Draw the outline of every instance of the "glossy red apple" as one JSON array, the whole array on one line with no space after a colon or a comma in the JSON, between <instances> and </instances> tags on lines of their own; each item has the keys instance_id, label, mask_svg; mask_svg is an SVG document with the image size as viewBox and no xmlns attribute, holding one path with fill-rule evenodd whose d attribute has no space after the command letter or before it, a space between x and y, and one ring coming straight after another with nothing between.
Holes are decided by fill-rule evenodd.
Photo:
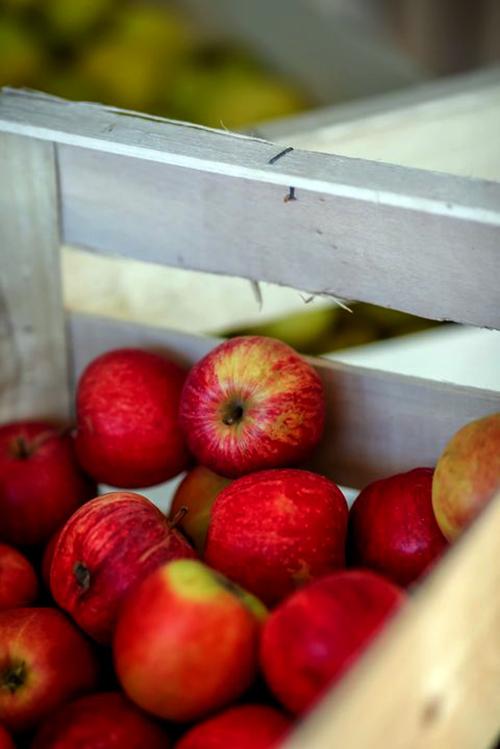
<instances>
[{"instance_id":1,"label":"glossy red apple","mask_svg":"<svg viewBox=\"0 0 500 749\"><path fill-rule=\"evenodd\" d=\"M76 628L60 611L48 608L19 608L0 612L0 722L14 732L28 730L64 702L96 686L98 672L96 660L90 645Z\"/></svg>"},{"instance_id":2,"label":"glossy red apple","mask_svg":"<svg viewBox=\"0 0 500 749\"><path fill-rule=\"evenodd\" d=\"M76 444L79 460L86 470L98 481L125 488L145 487L161 483L185 470L188 464L188 455L182 433L178 424L179 401L185 378L185 371L163 356L138 349L119 349L103 354L88 365L79 382L77 392L77 431Z\"/></svg>"},{"instance_id":3,"label":"glossy red apple","mask_svg":"<svg viewBox=\"0 0 500 749\"><path fill-rule=\"evenodd\" d=\"M294 350L281 341L259 336L245 336L225 341L199 361L190 371L183 390L180 408L180 418L190 449L200 463L225 476L234 477L262 469L285 466L303 460L318 443L323 431L325 416L325 402L322 384L315 370Z\"/></svg>"},{"instance_id":4,"label":"glossy red apple","mask_svg":"<svg viewBox=\"0 0 500 749\"><path fill-rule=\"evenodd\" d=\"M11 737L5 728L0 724L0 749L15 749L15 746Z\"/></svg>"},{"instance_id":5,"label":"glossy red apple","mask_svg":"<svg viewBox=\"0 0 500 749\"><path fill-rule=\"evenodd\" d=\"M172 528L160 510L146 498L134 493L116 492L98 497L85 505L74 514L62 529L54 550L50 575L52 595L59 606L68 612L83 630L100 643L110 643L119 607L133 586L164 562L177 558L197 556L188 542L177 530Z\"/></svg>"},{"instance_id":6,"label":"glossy red apple","mask_svg":"<svg viewBox=\"0 0 500 749\"><path fill-rule=\"evenodd\" d=\"M300 713L312 706L328 687L333 686L352 665L405 599L403 590L371 571L348 570L332 574L315 581L292 595L271 613L264 628L261 646L261 663L266 680L280 702L291 712Z\"/></svg>"},{"instance_id":7,"label":"glossy red apple","mask_svg":"<svg viewBox=\"0 0 500 749\"><path fill-rule=\"evenodd\" d=\"M211 509L219 492L230 483L230 480L215 473L203 466L196 466L184 478L177 489L173 499L169 516L172 523L179 517L178 526L193 543L199 554L203 554Z\"/></svg>"},{"instance_id":8,"label":"glossy red apple","mask_svg":"<svg viewBox=\"0 0 500 749\"><path fill-rule=\"evenodd\" d=\"M162 718L183 722L198 719L238 698L251 683L256 673L259 636L266 609L255 598L196 560L179 560L162 566L145 579L126 599L117 623L113 647L116 672L122 686L130 698L144 709Z\"/></svg>"},{"instance_id":9,"label":"glossy red apple","mask_svg":"<svg viewBox=\"0 0 500 749\"><path fill-rule=\"evenodd\" d=\"M76 461L73 439L70 435L62 433L46 422L17 422L0 427L0 539L15 545L40 545L45 543L51 535L83 502L96 494L95 484L82 472Z\"/></svg>"},{"instance_id":10,"label":"glossy red apple","mask_svg":"<svg viewBox=\"0 0 500 749\"><path fill-rule=\"evenodd\" d=\"M212 508L205 553L206 562L226 575L270 605L274 604L297 587L344 564L348 512L346 500L337 486L325 477L298 469L276 469L254 473L236 480L219 494Z\"/></svg>"},{"instance_id":11,"label":"glossy red apple","mask_svg":"<svg viewBox=\"0 0 500 749\"><path fill-rule=\"evenodd\" d=\"M64 706L46 719L36 733L31 749L168 749L169 744L166 733L148 716L141 711L119 692L107 692L94 694L80 698Z\"/></svg>"},{"instance_id":12,"label":"glossy red apple","mask_svg":"<svg viewBox=\"0 0 500 749\"><path fill-rule=\"evenodd\" d=\"M489 501L500 491L500 411L472 422L464 426L452 437L438 461L434 476L432 491L433 508L438 523L444 535L451 541L455 540L472 522Z\"/></svg>"},{"instance_id":13,"label":"glossy red apple","mask_svg":"<svg viewBox=\"0 0 500 749\"><path fill-rule=\"evenodd\" d=\"M228 709L196 725L188 731L176 745L176 749L277 749L281 745L290 729L292 724L290 719L282 713L274 708L262 705L240 705Z\"/></svg>"},{"instance_id":14,"label":"glossy red apple","mask_svg":"<svg viewBox=\"0 0 500 749\"><path fill-rule=\"evenodd\" d=\"M13 547L0 543L0 611L11 608L24 607L34 602L38 594L38 585L36 573L31 563L26 557Z\"/></svg>"},{"instance_id":15,"label":"glossy red apple","mask_svg":"<svg viewBox=\"0 0 500 749\"><path fill-rule=\"evenodd\" d=\"M47 588L50 588L50 572L55 549L59 536L62 530L62 526L52 535L45 547L42 558L41 568L42 578Z\"/></svg>"},{"instance_id":16,"label":"glossy red apple","mask_svg":"<svg viewBox=\"0 0 500 749\"><path fill-rule=\"evenodd\" d=\"M349 553L351 562L355 565L377 571L400 585L407 586L419 578L441 555L447 547L447 543L436 522L432 507L432 488L433 470L429 468L417 468L410 471L370 483L357 497L350 512L349 527Z\"/></svg>"}]
</instances>

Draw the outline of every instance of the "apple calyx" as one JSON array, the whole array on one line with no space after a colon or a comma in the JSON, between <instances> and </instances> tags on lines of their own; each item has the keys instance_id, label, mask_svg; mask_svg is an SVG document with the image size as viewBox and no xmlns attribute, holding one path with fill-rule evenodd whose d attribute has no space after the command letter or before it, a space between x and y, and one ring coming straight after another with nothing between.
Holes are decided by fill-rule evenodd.
<instances>
[{"instance_id":1,"label":"apple calyx","mask_svg":"<svg viewBox=\"0 0 500 749\"><path fill-rule=\"evenodd\" d=\"M86 592L90 586L91 577L89 568L82 562L79 561L74 564L73 571L78 585L82 590L82 592Z\"/></svg>"},{"instance_id":2,"label":"apple calyx","mask_svg":"<svg viewBox=\"0 0 500 749\"><path fill-rule=\"evenodd\" d=\"M22 661L9 666L0 674L0 687L10 692L10 694L14 694L25 683L27 674L26 664Z\"/></svg>"},{"instance_id":3,"label":"apple calyx","mask_svg":"<svg viewBox=\"0 0 500 749\"><path fill-rule=\"evenodd\" d=\"M231 426L235 424L239 424L243 419L244 414L245 410L243 405L240 400L230 400L225 406L222 412L222 422L227 426Z\"/></svg>"}]
</instances>

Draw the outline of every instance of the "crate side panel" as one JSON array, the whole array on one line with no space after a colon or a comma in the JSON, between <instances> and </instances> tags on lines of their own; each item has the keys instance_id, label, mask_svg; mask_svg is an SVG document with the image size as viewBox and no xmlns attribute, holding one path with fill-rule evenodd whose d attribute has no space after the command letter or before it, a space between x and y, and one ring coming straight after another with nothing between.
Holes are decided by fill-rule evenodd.
<instances>
[{"instance_id":1,"label":"crate side panel","mask_svg":"<svg viewBox=\"0 0 500 749\"><path fill-rule=\"evenodd\" d=\"M328 475L344 486L362 487L372 480L418 466L432 466L452 434L461 426L471 420L500 409L500 394L474 388L468 388L322 360L315 359L311 362L316 366L325 385L328 407L328 420L324 439L308 467ZM167 352L189 365L201 357L218 343L217 339L189 335L82 315L70 316L73 344L73 369L77 377L91 359L109 349L122 346L141 346Z\"/></svg>"},{"instance_id":2,"label":"crate side panel","mask_svg":"<svg viewBox=\"0 0 500 749\"><path fill-rule=\"evenodd\" d=\"M295 200L286 200L289 190L277 185L62 146L60 152L63 233L64 241L106 253L113 253L177 266L275 282L317 293L367 301L437 319L447 319L500 328L500 307L497 281L500 270L500 226L459 218L307 190L295 190Z\"/></svg>"},{"instance_id":3,"label":"crate side panel","mask_svg":"<svg viewBox=\"0 0 500 749\"><path fill-rule=\"evenodd\" d=\"M61 289L55 153L53 144L25 137L0 133L0 412L0 421L24 418L64 418L68 415L69 401L65 328Z\"/></svg>"}]
</instances>

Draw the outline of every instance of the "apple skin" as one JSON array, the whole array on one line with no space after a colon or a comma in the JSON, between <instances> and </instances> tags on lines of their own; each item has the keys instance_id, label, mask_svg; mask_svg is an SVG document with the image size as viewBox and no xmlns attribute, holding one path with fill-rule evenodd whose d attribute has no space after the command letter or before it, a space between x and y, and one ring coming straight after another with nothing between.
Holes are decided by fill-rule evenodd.
<instances>
[{"instance_id":1,"label":"apple skin","mask_svg":"<svg viewBox=\"0 0 500 749\"><path fill-rule=\"evenodd\" d=\"M74 447L74 439L68 434L63 434L47 422L22 421L0 426L0 539L16 546L43 545L58 527L84 502L96 495L96 485L82 471L77 462Z\"/></svg>"},{"instance_id":2,"label":"apple skin","mask_svg":"<svg viewBox=\"0 0 500 749\"><path fill-rule=\"evenodd\" d=\"M80 378L76 396L77 418L76 448L81 465L99 482L122 488L135 488L155 485L174 477L188 467L189 458L184 439L178 423L178 412L180 397L186 374L182 368L162 356L139 349L118 349L101 355L90 363Z\"/></svg>"},{"instance_id":3,"label":"apple skin","mask_svg":"<svg viewBox=\"0 0 500 749\"><path fill-rule=\"evenodd\" d=\"M346 500L338 487L325 477L298 469L271 469L237 479L219 494L212 508L205 553L206 562L257 596L268 605L273 605L302 584L344 565L348 510Z\"/></svg>"},{"instance_id":4,"label":"apple skin","mask_svg":"<svg viewBox=\"0 0 500 749\"><path fill-rule=\"evenodd\" d=\"M99 643L110 644L119 607L133 586L164 562L183 557L192 558L197 555L186 539L170 525L159 509L146 498L134 493L113 492L92 500L77 511L62 529L55 547L50 572L50 584L52 595L59 606L70 614L80 627Z\"/></svg>"},{"instance_id":5,"label":"apple skin","mask_svg":"<svg viewBox=\"0 0 500 749\"><path fill-rule=\"evenodd\" d=\"M326 690L339 680L366 648L388 619L405 600L405 593L391 582L370 571L348 570L332 574L315 581L292 595L273 611L265 624L261 644L261 665L268 684L281 703L292 713L302 713L311 707Z\"/></svg>"},{"instance_id":6,"label":"apple skin","mask_svg":"<svg viewBox=\"0 0 500 749\"><path fill-rule=\"evenodd\" d=\"M113 648L116 673L124 690L137 705L159 717L178 722L196 720L238 698L252 682L256 674L261 626L267 612L259 601L197 560L178 560L160 567L147 578L132 592L123 605L116 628Z\"/></svg>"},{"instance_id":7,"label":"apple skin","mask_svg":"<svg viewBox=\"0 0 500 749\"><path fill-rule=\"evenodd\" d=\"M187 513L178 521L178 526L192 542L200 555L202 555L205 547L206 537L209 521L211 508L219 492L229 484L230 480L215 473L203 466L199 465L189 471L176 490L172 503L169 515L170 521L173 522L178 514L182 514L183 508L187 508Z\"/></svg>"},{"instance_id":8,"label":"apple skin","mask_svg":"<svg viewBox=\"0 0 500 749\"><path fill-rule=\"evenodd\" d=\"M263 705L253 705L249 704L231 707L195 726L186 733L176 745L175 749L224 749L230 747L241 749L278 749L292 725L291 720L277 709Z\"/></svg>"},{"instance_id":9,"label":"apple skin","mask_svg":"<svg viewBox=\"0 0 500 749\"><path fill-rule=\"evenodd\" d=\"M58 711L47 718L37 731L30 749L167 749L169 743L165 732L148 716L143 713L122 694L118 692L103 692L82 697L62 707Z\"/></svg>"},{"instance_id":10,"label":"apple skin","mask_svg":"<svg viewBox=\"0 0 500 749\"><path fill-rule=\"evenodd\" d=\"M297 463L309 455L322 436L325 418L325 399L322 383L317 373L304 359L285 343L261 336L242 336L225 341L200 360L189 373L182 393L179 416L190 449L200 463L224 476L235 477L254 471Z\"/></svg>"},{"instance_id":11,"label":"apple skin","mask_svg":"<svg viewBox=\"0 0 500 749\"><path fill-rule=\"evenodd\" d=\"M435 517L445 537L450 541L454 541L473 521L481 511L500 490L500 411L467 424L452 437L439 459L435 470L432 489L432 500Z\"/></svg>"},{"instance_id":12,"label":"apple skin","mask_svg":"<svg viewBox=\"0 0 500 749\"><path fill-rule=\"evenodd\" d=\"M50 572L55 549L59 536L62 530L62 526L51 536L45 547L42 558L41 569L42 578L46 586L50 591Z\"/></svg>"},{"instance_id":13,"label":"apple skin","mask_svg":"<svg viewBox=\"0 0 500 749\"><path fill-rule=\"evenodd\" d=\"M0 749L16 749L12 739L4 727L0 723Z\"/></svg>"},{"instance_id":14,"label":"apple skin","mask_svg":"<svg viewBox=\"0 0 500 749\"><path fill-rule=\"evenodd\" d=\"M28 730L64 702L95 687L99 670L93 650L83 636L61 612L50 608L19 608L0 612L0 722L13 732Z\"/></svg>"},{"instance_id":15,"label":"apple skin","mask_svg":"<svg viewBox=\"0 0 500 749\"><path fill-rule=\"evenodd\" d=\"M0 543L0 611L12 608L25 607L33 603L38 595L38 583L35 571L31 563L26 557L13 547Z\"/></svg>"},{"instance_id":16,"label":"apple skin","mask_svg":"<svg viewBox=\"0 0 500 749\"><path fill-rule=\"evenodd\" d=\"M410 471L376 481L365 487L356 499L351 509L349 520L348 548L350 561L353 565L374 570L402 586L407 586L414 582L432 566L444 552L448 545L436 522L432 507L432 490L433 468L417 468Z\"/></svg>"}]
</instances>

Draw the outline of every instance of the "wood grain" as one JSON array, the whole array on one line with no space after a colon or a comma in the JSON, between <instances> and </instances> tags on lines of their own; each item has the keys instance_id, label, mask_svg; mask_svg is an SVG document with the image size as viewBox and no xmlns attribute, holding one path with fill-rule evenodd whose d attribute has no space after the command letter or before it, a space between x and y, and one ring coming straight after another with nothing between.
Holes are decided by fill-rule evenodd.
<instances>
[{"instance_id":1,"label":"wood grain","mask_svg":"<svg viewBox=\"0 0 500 749\"><path fill-rule=\"evenodd\" d=\"M69 399L64 316L62 302L60 277L55 150L51 143L0 132L0 421L29 417L66 418L68 411Z\"/></svg>"},{"instance_id":2,"label":"wood grain","mask_svg":"<svg viewBox=\"0 0 500 749\"><path fill-rule=\"evenodd\" d=\"M286 749L329 749L334 746L355 749L489 749L500 732L500 647L499 641L500 621L500 568L498 564L498 538L500 531L500 494L475 524L449 552L372 647L339 686L329 694L286 744Z\"/></svg>"},{"instance_id":3,"label":"wood grain","mask_svg":"<svg viewBox=\"0 0 500 749\"><path fill-rule=\"evenodd\" d=\"M459 427L471 420L500 409L500 393L474 388L459 387L449 384L346 365L329 360L315 359L314 364L322 377L327 395L328 422L322 444L308 466L331 477L344 486L361 487L372 480L418 466L434 465L446 442ZM218 343L217 339L189 335L82 315L71 315L70 322L73 369L75 379L91 359L107 350L123 346L138 346L166 351L187 364L193 363Z\"/></svg>"}]
</instances>

